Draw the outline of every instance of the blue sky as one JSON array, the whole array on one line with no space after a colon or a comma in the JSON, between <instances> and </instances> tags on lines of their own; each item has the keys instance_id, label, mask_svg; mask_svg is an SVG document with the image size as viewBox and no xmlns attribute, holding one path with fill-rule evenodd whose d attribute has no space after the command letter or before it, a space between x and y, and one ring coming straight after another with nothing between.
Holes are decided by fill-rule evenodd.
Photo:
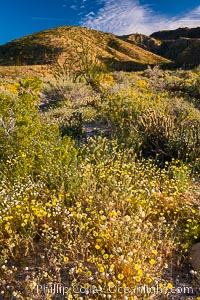
<instances>
[{"instance_id":1,"label":"blue sky","mask_svg":"<svg viewBox=\"0 0 200 300\"><path fill-rule=\"evenodd\" d=\"M10 0L8 1L1 1L0 8L0 44L7 42L25 35L31 34L38 31L63 25L73 25L84 26L108 32L112 32L119 35L137 32L139 33L150 34L155 31L166 29L174 29L180 27L195 27L200 26L200 1L198 0L132 0L47 0Z\"/></svg>"}]
</instances>

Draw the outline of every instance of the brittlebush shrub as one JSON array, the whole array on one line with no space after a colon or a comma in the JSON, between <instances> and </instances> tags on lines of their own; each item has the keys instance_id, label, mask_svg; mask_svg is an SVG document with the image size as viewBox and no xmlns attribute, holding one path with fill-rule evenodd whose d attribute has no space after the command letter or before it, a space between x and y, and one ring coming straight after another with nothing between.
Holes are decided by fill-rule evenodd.
<instances>
[{"instance_id":1,"label":"brittlebush shrub","mask_svg":"<svg viewBox=\"0 0 200 300\"><path fill-rule=\"evenodd\" d=\"M60 131L58 125L50 125L43 123L40 117L37 106L38 99L37 95L38 87L38 82L34 79L32 79L32 86L28 80L21 84L18 91L18 95L9 96L6 94L0 94L0 103L2 108L1 113L0 135L2 143L0 150L0 155L2 160L1 171L5 178L9 178L12 180L23 178L23 181L29 180L30 176L34 181L39 178L43 180L47 186L55 187L58 190L64 181L66 185L69 174L68 169L69 165L76 164L76 150L70 138L66 137L61 137Z\"/></svg>"}]
</instances>

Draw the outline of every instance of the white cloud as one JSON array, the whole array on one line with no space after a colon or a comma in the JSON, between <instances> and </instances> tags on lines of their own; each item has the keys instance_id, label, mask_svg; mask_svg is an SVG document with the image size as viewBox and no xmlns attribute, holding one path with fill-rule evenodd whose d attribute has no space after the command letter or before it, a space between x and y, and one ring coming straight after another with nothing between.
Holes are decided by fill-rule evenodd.
<instances>
[{"instance_id":1,"label":"white cloud","mask_svg":"<svg viewBox=\"0 0 200 300\"><path fill-rule=\"evenodd\" d=\"M179 27L195 27L200 26L200 5L195 9L188 12L187 13L169 18L167 16L161 15L152 10L149 6L142 5L136 0L99 0L103 7L94 15L89 15L85 16L82 20L80 25L99 30L107 32L111 32L120 35L133 33L137 32L139 33L150 34L155 31L167 29L175 29Z\"/></svg>"},{"instance_id":2,"label":"white cloud","mask_svg":"<svg viewBox=\"0 0 200 300\"><path fill-rule=\"evenodd\" d=\"M76 5L71 5L70 8L74 10L77 10L78 9Z\"/></svg>"},{"instance_id":3,"label":"white cloud","mask_svg":"<svg viewBox=\"0 0 200 300\"><path fill-rule=\"evenodd\" d=\"M92 11L90 12L85 16L88 18L88 19L94 17L95 15L96 14Z\"/></svg>"},{"instance_id":4,"label":"white cloud","mask_svg":"<svg viewBox=\"0 0 200 300\"><path fill-rule=\"evenodd\" d=\"M176 25L176 27L196 27L200 26L200 5L193 10L189 11L188 13L174 19L174 21L172 25L173 29Z\"/></svg>"}]
</instances>

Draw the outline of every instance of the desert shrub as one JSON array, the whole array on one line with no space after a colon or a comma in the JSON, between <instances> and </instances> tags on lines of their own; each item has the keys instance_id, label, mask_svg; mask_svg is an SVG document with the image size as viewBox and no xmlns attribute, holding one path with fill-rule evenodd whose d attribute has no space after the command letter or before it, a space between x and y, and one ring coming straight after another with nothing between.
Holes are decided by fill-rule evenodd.
<instances>
[{"instance_id":1,"label":"desert shrub","mask_svg":"<svg viewBox=\"0 0 200 300\"><path fill-rule=\"evenodd\" d=\"M52 73L55 78L63 81L63 83L66 79L73 82L79 82L84 81L88 85L90 85L92 89L96 92L101 92L101 81L108 72L106 65L101 61L102 54L100 50L94 54L93 48L93 44L85 41L80 38L79 40L75 40L72 48L71 44L69 51L71 53L70 57L65 58L63 57L58 58L56 62L53 65L52 69Z\"/></svg>"},{"instance_id":2,"label":"desert shrub","mask_svg":"<svg viewBox=\"0 0 200 300\"><path fill-rule=\"evenodd\" d=\"M200 136L199 134L200 122L200 118L188 118L188 111L181 109L175 113L170 112L170 111L162 113L158 111L146 109L146 110L140 117L139 129L142 135L143 142L142 147L145 153L152 155L159 154L165 160L170 160L173 158L178 158L184 160L195 161L199 156L199 140Z\"/></svg>"},{"instance_id":3,"label":"desert shrub","mask_svg":"<svg viewBox=\"0 0 200 300\"><path fill-rule=\"evenodd\" d=\"M193 103L199 110L199 77L198 72L192 71L186 71L181 69L174 71L163 71L156 67L152 68L154 69L149 68L141 74L148 79L148 85L149 89L152 89L156 91L166 91L170 97L183 97L187 101Z\"/></svg>"},{"instance_id":4,"label":"desert shrub","mask_svg":"<svg viewBox=\"0 0 200 300\"><path fill-rule=\"evenodd\" d=\"M30 83L25 82L21 89L20 85L18 96L9 97L6 95L1 95L0 99L2 104L0 133L2 142L0 155L4 163L1 164L1 172L2 176L7 177L13 180L17 178L24 180L30 176L35 180L39 177L43 178L47 185L56 187L56 190L61 185L64 179L68 177L67 169L69 165L76 158L76 151L73 145L73 143L68 137L62 138L60 134L59 127L55 124L49 125L42 122L39 116L38 109L36 105L38 98L30 88Z\"/></svg>"},{"instance_id":5,"label":"desert shrub","mask_svg":"<svg viewBox=\"0 0 200 300\"><path fill-rule=\"evenodd\" d=\"M7 156L11 155L16 151L15 147L22 147L21 142L23 139L23 147L26 147L26 145L31 139L31 135L35 136L37 129L38 122L37 115L37 111L36 104L38 100L37 93L40 88L41 82L36 79L30 79L20 82L17 89L17 95L12 95L12 96L2 93L0 98L1 104L1 137L3 146L2 147L2 156ZM34 124L34 126L31 125Z\"/></svg>"},{"instance_id":6,"label":"desert shrub","mask_svg":"<svg viewBox=\"0 0 200 300\"><path fill-rule=\"evenodd\" d=\"M75 140L82 138L83 136L83 123L82 114L79 112L73 112L71 116L67 119L64 119L61 124L60 129L60 133L61 131L62 136L69 135L67 136L72 136Z\"/></svg>"},{"instance_id":7,"label":"desert shrub","mask_svg":"<svg viewBox=\"0 0 200 300\"><path fill-rule=\"evenodd\" d=\"M57 108L55 107L63 106L67 100L69 94L71 94L74 89L74 84L69 81L65 80L64 82L57 80L51 78L51 79L44 83L43 87L41 91L41 97L40 95L41 101L40 107L42 110L46 110L52 107Z\"/></svg>"},{"instance_id":8,"label":"desert shrub","mask_svg":"<svg viewBox=\"0 0 200 300\"><path fill-rule=\"evenodd\" d=\"M133 147L137 153L140 153L146 157L150 156L155 157L158 155L163 162L175 158L181 159L185 161L195 162L199 155L199 130L200 126L199 111L190 104L177 98L170 98L167 94L162 92L155 95L148 91L146 81L140 81L136 82L130 90L130 93L125 96L119 93L117 94L114 93L107 96L107 103L103 103L101 109L104 113L112 129L114 136L118 138L119 142L128 147Z\"/></svg>"},{"instance_id":9,"label":"desert shrub","mask_svg":"<svg viewBox=\"0 0 200 300\"><path fill-rule=\"evenodd\" d=\"M160 155L166 157L167 160L171 158L169 151L168 146L173 135L175 129L174 116L168 115L159 111L147 109L139 116L139 120L138 128L142 136L142 145L143 153L148 156L149 155Z\"/></svg>"},{"instance_id":10,"label":"desert shrub","mask_svg":"<svg viewBox=\"0 0 200 300\"><path fill-rule=\"evenodd\" d=\"M55 80L55 78L50 78L52 79L45 83L43 88L41 91L41 104L40 106L43 111L47 111L51 107L55 109L59 107L64 108L68 107L70 109L76 108L78 109L81 107L91 106L95 107L97 102L99 102L100 98L98 93L96 92L89 86L84 83L73 83L69 81L65 80L64 83L59 80Z\"/></svg>"}]
</instances>

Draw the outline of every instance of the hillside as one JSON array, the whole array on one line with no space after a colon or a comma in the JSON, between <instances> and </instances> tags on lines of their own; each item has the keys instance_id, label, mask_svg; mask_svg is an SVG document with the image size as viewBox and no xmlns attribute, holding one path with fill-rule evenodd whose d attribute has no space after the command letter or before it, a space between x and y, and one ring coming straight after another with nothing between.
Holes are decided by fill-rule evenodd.
<instances>
[{"instance_id":1,"label":"hillside","mask_svg":"<svg viewBox=\"0 0 200 300\"><path fill-rule=\"evenodd\" d=\"M193 28L189 28L185 27L186 28L179 28L175 30L165 30L152 33L150 37L153 38L160 40L174 40L180 38L200 38L200 27Z\"/></svg>"},{"instance_id":2,"label":"hillside","mask_svg":"<svg viewBox=\"0 0 200 300\"><path fill-rule=\"evenodd\" d=\"M98 57L98 60L108 65L114 70L122 70L126 71L143 70L149 65L165 65L177 67L192 67L200 65L200 58L199 54L200 48L200 27L194 28L179 28L175 30L166 30L156 32L148 36L138 33L120 36L115 35L81 27L64 26L46 30L14 40L10 42L0 46L0 66L33 65L46 65L51 64L59 59L70 59L71 63L77 59L77 54L84 48L93 57Z\"/></svg>"},{"instance_id":3,"label":"hillside","mask_svg":"<svg viewBox=\"0 0 200 300\"><path fill-rule=\"evenodd\" d=\"M167 30L156 32L148 36L141 34L133 34L121 36L119 38L132 44L140 47L144 49L160 56L168 59L174 62L174 67L192 67L200 65L200 58L199 54L200 50L200 27L195 28L179 28L175 30Z\"/></svg>"},{"instance_id":4,"label":"hillside","mask_svg":"<svg viewBox=\"0 0 200 300\"><path fill-rule=\"evenodd\" d=\"M115 69L122 70L144 69L148 65L166 64L170 62L168 60L128 42L120 39L114 35L85 28L78 27L62 26L33 34L10 42L0 46L0 65L38 65L49 64L56 60L59 57L67 58L68 57L73 58L74 50L83 47L88 48L86 47L92 48L92 52L98 54L99 59L105 62L105 61Z\"/></svg>"},{"instance_id":5,"label":"hillside","mask_svg":"<svg viewBox=\"0 0 200 300\"><path fill-rule=\"evenodd\" d=\"M134 34L119 36L119 38L130 43L134 45L136 45L148 51L155 52L153 51L157 52L156 51L162 43L163 42L159 40L149 36L142 34L136 33Z\"/></svg>"},{"instance_id":6,"label":"hillside","mask_svg":"<svg viewBox=\"0 0 200 300\"><path fill-rule=\"evenodd\" d=\"M157 49L156 53L174 61L175 62L177 66L182 66L191 67L198 66L200 63L200 58L199 54L200 50L200 38L193 39L189 38L181 37L179 38L174 40L170 40L162 41L162 44Z\"/></svg>"}]
</instances>

